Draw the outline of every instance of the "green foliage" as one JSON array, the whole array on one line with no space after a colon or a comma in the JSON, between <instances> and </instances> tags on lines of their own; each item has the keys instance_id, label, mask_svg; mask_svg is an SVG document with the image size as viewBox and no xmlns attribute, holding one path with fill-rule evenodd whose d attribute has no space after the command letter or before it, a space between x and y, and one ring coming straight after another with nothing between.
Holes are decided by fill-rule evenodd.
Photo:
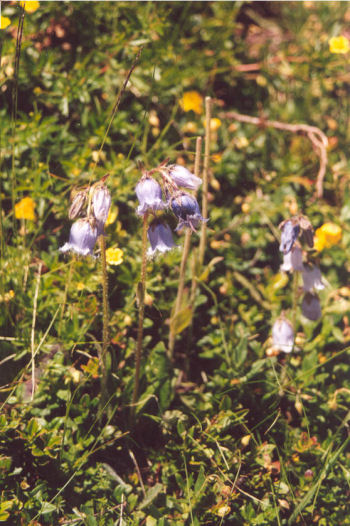
<instances>
[{"instance_id":1,"label":"green foliage","mask_svg":"<svg viewBox=\"0 0 350 526\"><path fill-rule=\"evenodd\" d=\"M16 29L21 11L18 3L2 2L2 15L11 18L11 26L0 31L1 66L0 219L0 524L112 526L241 525L348 524L349 464L348 447L349 347L349 163L345 154L349 139L348 54L331 54L328 39L345 33L350 11L347 2L44 2L33 13L25 12L18 75L15 79ZM186 112L182 97L191 90L213 99L213 128L211 136L208 239L204 269L195 268L199 236L193 234L182 309L172 317L181 260L181 249L147 262L147 287L140 397L135 409L135 420L130 419L137 326L137 291L141 261L141 221L136 215L135 185L140 177L139 161L149 170L166 159L193 168L196 137L205 135L203 106ZM269 353L271 325L281 311L292 307L290 278L279 272L279 222L299 212L307 215L315 229L330 221L342 228L342 240L318 254L326 288L321 293L322 319L298 325L297 349L290 356ZM120 247L124 254L122 264L108 267L110 311L107 398L101 396L102 308L100 260L60 256L58 249L67 239L69 198L72 188L91 184L107 173L114 219L106 228L106 247ZM328 160L322 200L314 196L320 159L307 136L232 119L230 110L290 124L301 123L319 127L329 139ZM143 51L113 121L109 121L118 93L140 47ZM35 202L35 219L16 218L14 205L27 195ZM171 323L177 336L174 363L169 360L166 350ZM193 268L196 274L194 306L190 302ZM32 389L32 354L35 358L35 385ZM181 247L184 236L176 234L176 243ZM101 155L99 150L111 122ZM13 104L18 92L17 114Z\"/></svg>"}]
</instances>

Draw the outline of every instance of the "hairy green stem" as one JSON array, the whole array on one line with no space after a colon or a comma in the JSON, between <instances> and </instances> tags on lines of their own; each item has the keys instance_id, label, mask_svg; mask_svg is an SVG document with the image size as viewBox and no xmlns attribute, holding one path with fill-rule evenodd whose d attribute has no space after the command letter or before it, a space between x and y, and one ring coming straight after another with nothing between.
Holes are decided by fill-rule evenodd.
<instances>
[{"instance_id":1,"label":"hairy green stem","mask_svg":"<svg viewBox=\"0 0 350 526\"><path fill-rule=\"evenodd\" d=\"M138 325L137 340L135 356L135 375L133 392L132 397L132 404L131 415L135 415L135 404L137 403L139 387L140 369L142 352L143 332L144 315L145 307L145 295L146 277L147 255L147 239L148 217L147 212L143 217L142 242L142 253L141 272L140 281L138 285L138 292L139 310Z\"/></svg>"},{"instance_id":2,"label":"hairy green stem","mask_svg":"<svg viewBox=\"0 0 350 526\"><path fill-rule=\"evenodd\" d=\"M298 298L299 274L299 271L295 271L293 274L292 298L292 321L291 319L293 329L296 334L297 329L296 316L297 312Z\"/></svg>"},{"instance_id":3,"label":"hairy green stem","mask_svg":"<svg viewBox=\"0 0 350 526\"><path fill-rule=\"evenodd\" d=\"M108 279L106 257L106 249L105 236L101 235L99 239L101 251L101 259L102 281L103 310L103 320L102 343L102 354L101 358L103 371L105 372L106 366L106 356L108 348L109 332L109 315L108 292Z\"/></svg>"},{"instance_id":4,"label":"hairy green stem","mask_svg":"<svg viewBox=\"0 0 350 526\"><path fill-rule=\"evenodd\" d=\"M73 254L71 259L69 263L68 274L65 286L64 293L63 302L62 302L60 318L58 332L61 336L61 332L64 314L67 302L68 293L70 286L72 278L74 264L76 259L75 254Z\"/></svg>"},{"instance_id":5,"label":"hairy green stem","mask_svg":"<svg viewBox=\"0 0 350 526\"><path fill-rule=\"evenodd\" d=\"M100 416L101 416L106 406L106 400L108 399L107 386L108 379L107 360L106 361L109 341L109 315L108 292L108 279L106 257L106 246L104 233L99 236L99 241L101 252L102 287L103 317L102 340L102 351L99 357L101 370L102 368L101 387Z\"/></svg>"}]
</instances>

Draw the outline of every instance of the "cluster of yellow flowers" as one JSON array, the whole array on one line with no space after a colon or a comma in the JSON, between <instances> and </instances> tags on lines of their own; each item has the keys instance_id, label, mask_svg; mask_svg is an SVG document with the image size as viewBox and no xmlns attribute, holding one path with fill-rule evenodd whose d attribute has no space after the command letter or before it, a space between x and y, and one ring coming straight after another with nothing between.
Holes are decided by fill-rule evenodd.
<instances>
[{"instance_id":1,"label":"cluster of yellow flowers","mask_svg":"<svg viewBox=\"0 0 350 526\"><path fill-rule=\"evenodd\" d=\"M19 1L20 4L24 9L27 13L32 13L36 11L39 7L40 5L39 1L35 0L28 0L24 1ZM0 29L6 29L11 23L11 22L10 18L2 16L0 16Z\"/></svg>"},{"instance_id":2,"label":"cluster of yellow flowers","mask_svg":"<svg viewBox=\"0 0 350 526\"><path fill-rule=\"evenodd\" d=\"M341 227L331 222L327 222L317 229L315 233L314 240L314 248L319 252L326 248L330 248L330 247L339 243L341 239L342 235L342 231Z\"/></svg>"}]
</instances>

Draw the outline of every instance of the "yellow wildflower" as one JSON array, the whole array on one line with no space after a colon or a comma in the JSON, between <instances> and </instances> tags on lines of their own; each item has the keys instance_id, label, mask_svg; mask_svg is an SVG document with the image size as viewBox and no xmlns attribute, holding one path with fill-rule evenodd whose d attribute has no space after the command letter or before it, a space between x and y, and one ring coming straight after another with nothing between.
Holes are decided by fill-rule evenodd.
<instances>
[{"instance_id":1,"label":"yellow wildflower","mask_svg":"<svg viewBox=\"0 0 350 526\"><path fill-rule=\"evenodd\" d=\"M213 131L217 131L218 129L221 125L221 120L218 118L212 118L210 121L210 130Z\"/></svg>"},{"instance_id":2,"label":"yellow wildflower","mask_svg":"<svg viewBox=\"0 0 350 526\"><path fill-rule=\"evenodd\" d=\"M15 294L13 290L11 289L3 295L0 295L0 302L6 302L6 303L10 301L10 300L14 298Z\"/></svg>"},{"instance_id":3,"label":"yellow wildflower","mask_svg":"<svg viewBox=\"0 0 350 526\"><path fill-rule=\"evenodd\" d=\"M118 213L118 209L114 209L110 208L107 219L105 225L108 226L114 223L117 217Z\"/></svg>"},{"instance_id":4,"label":"yellow wildflower","mask_svg":"<svg viewBox=\"0 0 350 526\"><path fill-rule=\"evenodd\" d=\"M189 122L184 124L183 128L182 126L182 131L185 133L193 134L197 132L197 125L195 122L191 121Z\"/></svg>"},{"instance_id":5,"label":"yellow wildflower","mask_svg":"<svg viewBox=\"0 0 350 526\"><path fill-rule=\"evenodd\" d=\"M185 112L191 111L191 110L200 115L203 111L203 97L196 91L189 91L185 93L184 94L180 102L181 106Z\"/></svg>"},{"instance_id":6,"label":"yellow wildflower","mask_svg":"<svg viewBox=\"0 0 350 526\"><path fill-rule=\"evenodd\" d=\"M332 37L329 41L329 50L331 53L338 54L346 54L350 49L350 43L348 39L344 36L339 36L337 37Z\"/></svg>"},{"instance_id":7,"label":"yellow wildflower","mask_svg":"<svg viewBox=\"0 0 350 526\"><path fill-rule=\"evenodd\" d=\"M339 243L341 239L342 235L342 231L341 227L333 223L328 222L324 224L316 230L314 240L314 247L317 251L321 251L325 248L330 248L330 247Z\"/></svg>"},{"instance_id":8,"label":"yellow wildflower","mask_svg":"<svg viewBox=\"0 0 350 526\"><path fill-rule=\"evenodd\" d=\"M11 20L7 17L0 16L0 29L4 29L10 25L11 24Z\"/></svg>"},{"instance_id":9,"label":"yellow wildflower","mask_svg":"<svg viewBox=\"0 0 350 526\"><path fill-rule=\"evenodd\" d=\"M222 157L222 153L215 153L217 154L212 154L211 158L213 162L218 163L221 161Z\"/></svg>"},{"instance_id":10,"label":"yellow wildflower","mask_svg":"<svg viewBox=\"0 0 350 526\"><path fill-rule=\"evenodd\" d=\"M217 511L217 515L220 517L225 517L231 510L230 506L226 505L222 505L224 506L220 506Z\"/></svg>"},{"instance_id":11,"label":"yellow wildflower","mask_svg":"<svg viewBox=\"0 0 350 526\"><path fill-rule=\"evenodd\" d=\"M36 219L35 212L34 213L35 204L32 198L30 197L24 197L23 199L16 204L15 205L15 217L18 219L25 219L33 221Z\"/></svg>"},{"instance_id":12,"label":"yellow wildflower","mask_svg":"<svg viewBox=\"0 0 350 526\"><path fill-rule=\"evenodd\" d=\"M112 265L120 265L123 261L123 251L119 248L108 248L106 251L106 258L107 264Z\"/></svg>"},{"instance_id":13,"label":"yellow wildflower","mask_svg":"<svg viewBox=\"0 0 350 526\"><path fill-rule=\"evenodd\" d=\"M24 7L24 10L29 13L33 13L34 12L38 9L40 5L39 1L35 0L27 0L25 1L21 1L20 3L21 7Z\"/></svg>"},{"instance_id":14,"label":"yellow wildflower","mask_svg":"<svg viewBox=\"0 0 350 526\"><path fill-rule=\"evenodd\" d=\"M236 137L234 141L235 146L239 149L243 149L247 147L249 145L249 141L248 140L245 136L239 136L241 137Z\"/></svg>"}]
</instances>

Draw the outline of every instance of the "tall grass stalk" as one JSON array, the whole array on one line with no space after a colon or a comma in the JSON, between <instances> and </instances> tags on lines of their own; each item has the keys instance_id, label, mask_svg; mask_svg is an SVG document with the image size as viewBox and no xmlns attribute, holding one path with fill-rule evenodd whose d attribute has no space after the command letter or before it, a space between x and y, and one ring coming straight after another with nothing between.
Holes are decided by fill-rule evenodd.
<instances>
[{"instance_id":1,"label":"tall grass stalk","mask_svg":"<svg viewBox=\"0 0 350 526\"><path fill-rule=\"evenodd\" d=\"M206 96L205 103L206 116L205 119L206 131L205 136L204 155L202 185L202 217L207 220L208 217L208 175L209 171L210 149L211 134L210 132L211 110L211 98ZM194 256L194 259L192 263L192 279L190 301L193 310L194 309L194 305L197 286L197 277L200 273L203 264L207 238L207 228L206 221L202 221L201 234L198 252L198 257Z\"/></svg>"},{"instance_id":2,"label":"tall grass stalk","mask_svg":"<svg viewBox=\"0 0 350 526\"><path fill-rule=\"evenodd\" d=\"M211 134L210 130L211 112L211 98L206 96L205 101L205 112L206 110L205 124L206 128L205 133L205 144L204 159L203 170L202 203L202 216L204 220L201 226L201 235L199 249L199 267L203 266L207 237L207 224L206 220L208 217L208 175L209 171L210 149L210 144Z\"/></svg>"},{"instance_id":3,"label":"tall grass stalk","mask_svg":"<svg viewBox=\"0 0 350 526\"><path fill-rule=\"evenodd\" d=\"M42 266L41 262L38 267L38 271L34 296L33 307L32 325L31 330L31 359L32 385L31 400L33 400L35 391L35 330L37 310L37 305L39 290L41 276Z\"/></svg>"},{"instance_id":4,"label":"tall grass stalk","mask_svg":"<svg viewBox=\"0 0 350 526\"><path fill-rule=\"evenodd\" d=\"M12 90L12 103L11 118L12 128L11 133L12 137L11 146L11 193L12 209L14 212L14 208L16 199L16 175L15 166L16 144L16 125L17 119L18 97L18 77L20 58L24 19L25 14L24 7L22 6L17 29L16 47L14 71L14 82ZM16 233L17 229L15 214L13 212L13 232Z\"/></svg>"},{"instance_id":5,"label":"tall grass stalk","mask_svg":"<svg viewBox=\"0 0 350 526\"><path fill-rule=\"evenodd\" d=\"M137 341L135 355L135 375L133 392L132 397L132 402L131 415L134 416L135 412L135 404L137 403L139 387L140 369L142 353L143 331L145 304L146 271L147 263L147 240L148 218L148 212L143 216L142 239L141 273L141 274L137 292L139 305L138 327L137 336Z\"/></svg>"},{"instance_id":6,"label":"tall grass stalk","mask_svg":"<svg viewBox=\"0 0 350 526\"><path fill-rule=\"evenodd\" d=\"M112 124L119 107L121 100L131 76L139 61L143 48L141 47L136 56L129 70L128 71L123 84L117 94L116 98L106 130L104 135L97 155L97 159L93 166L90 181L92 180L95 170L100 158L100 155L103 149L105 142L107 138Z\"/></svg>"},{"instance_id":7,"label":"tall grass stalk","mask_svg":"<svg viewBox=\"0 0 350 526\"><path fill-rule=\"evenodd\" d=\"M172 319L170 326L170 330L168 348L168 354L170 359L173 359L176 335L175 326L175 319L181 308L182 304L185 281L186 268L191 244L191 236L192 232L190 229L186 229L184 243L180 268L178 289ZM195 157L194 174L198 177L199 175L202 138L198 137L196 141L196 150Z\"/></svg>"}]
</instances>

